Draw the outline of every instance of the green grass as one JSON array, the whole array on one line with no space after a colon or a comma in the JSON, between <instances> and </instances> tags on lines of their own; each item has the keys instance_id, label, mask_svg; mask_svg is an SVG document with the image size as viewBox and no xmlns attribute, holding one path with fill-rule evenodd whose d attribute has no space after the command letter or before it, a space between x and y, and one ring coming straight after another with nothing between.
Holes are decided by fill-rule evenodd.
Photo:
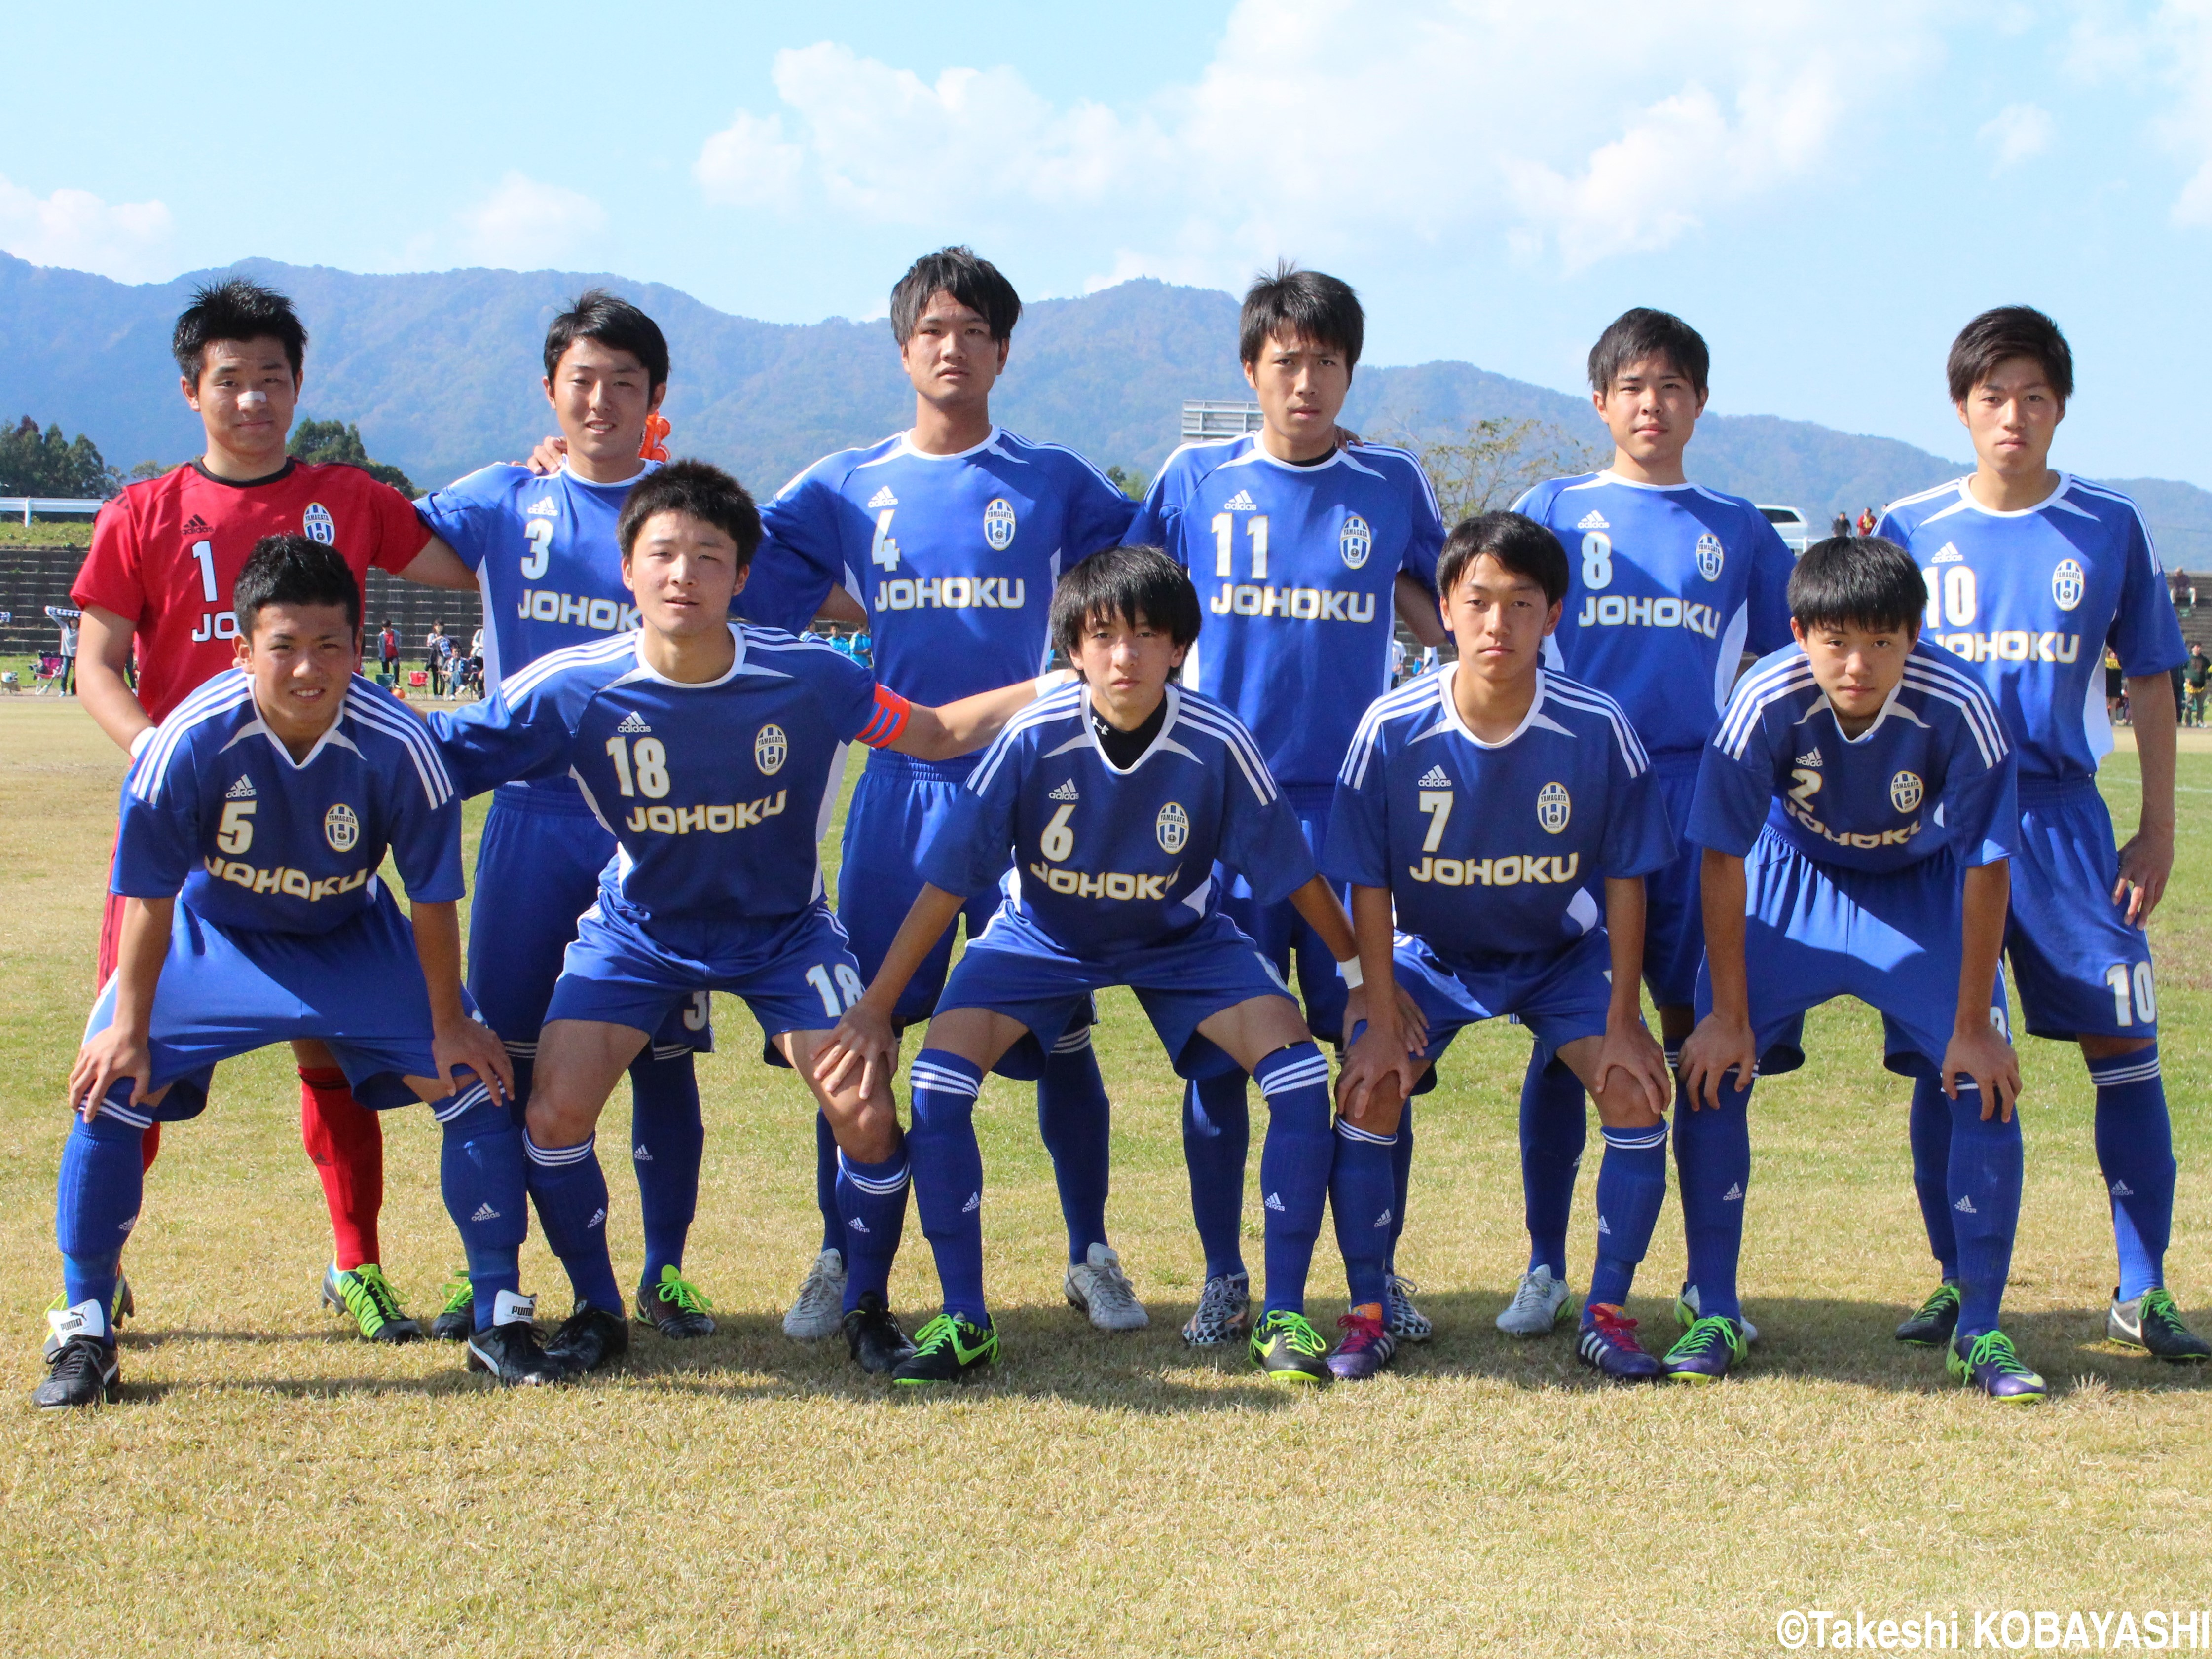
<instances>
[{"instance_id":1,"label":"green grass","mask_svg":"<svg viewBox=\"0 0 2212 1659\"><path fill-rule=\"evenodd\" d=\"M0 516L0 547L90 547L94 519L89 517L50 520L36 519L29 527L23 524L19 515L12 519Z\"/></svg>"},{"instance_id":2,"label":"green grass","mask_svg":"<svg viewBox=\"0 0 2212 1659\"><path fill-rule=\"evenodd\" d=\"M953 1398L896 1402L830 1349L787 1342L776 1322L817 1243L811 1112L795 1081L757 1063L758 1031L737 1003L717 1000L719 1053L702 1063L709 1146L690 1272L715 1298L722 1335L684 1348L641 1335L628 1366L589 1387L503 1396L465 1377L450 1347L374 1348L347 1338L313 1299L328 1242L286 1057L270 1052L225 1067L206 1117L169 1131L128 1261L142 1312L125 1339L125 1402L84 1416L38 1416L26 1403L56 1269L50 1226L63 1076L92 991L94 930L120 761L72 705L0 702L0 1322L15 1337L0 1421L0 1636L10 1651L234 1654L659 1654L1767 1653L1784 1609L1856 1608L1876 1618L1987 1608L2197 1607L2212 1553L2212 1420L2203 1377L2128 1356L2100 1341L2111 1247L2079 1056L2045 1042L2024 1049L2029 1183L2007 1324L2056 1390L2039 1411L2008 1413L1946 1386L1938 1363L1887 1338L1933 1281L1908 1178L1904 1083L1879 1069L1875 1017L1853 1003L1814 1016L1808 1068L1759 1089L1743 1285L1765 1340L1747 1371L1717 1390L1604 1390L1576 1366L1565 1338L1515 1344L1490 1327L1522 1262L1514 1113L1527 1037L1502 1025L1463 1038L1425 1102L1405 1256L1439 1335L1373 1384L1293 1401L1175 1341L1200 1276L1177 1136L1177 1087L1131 998L1105 998L1101 1056L1115 1106L1115 1233L1155 1324L1127 1339L1091 1333L1060 1302L1061 1232L1029 1091L994 1080L981 1099L988 1255L1007 1354L997 1379ZM2185 1307L2212 1305L2204 1043L2212 957L2212 754L2184 755L2182 854L2173 893L2153 924L2183 1178L2171 1269ZM385 1264L419 1312L459 1255L437 1196L435 1128L416 1111L388 1117ZM1632 1311L1657 1329L1682 1267L1677 1209L1670 1200ZM910 1224L894 1293L910 1312L935 1288L924 1240ZM637 1263L635 1196L611 1157L617 1265ZM1593 1155L1579 1196L1571 1267L1587 1274ZM2133 757L2106 768L2117 816L2133 822ZM1317 1313L1333 1306L1341 1273L1327 1242L1313 1277ZM559 1271L533 1240L526 1281L559 1302Z\"/></svg>"}]
</instances>

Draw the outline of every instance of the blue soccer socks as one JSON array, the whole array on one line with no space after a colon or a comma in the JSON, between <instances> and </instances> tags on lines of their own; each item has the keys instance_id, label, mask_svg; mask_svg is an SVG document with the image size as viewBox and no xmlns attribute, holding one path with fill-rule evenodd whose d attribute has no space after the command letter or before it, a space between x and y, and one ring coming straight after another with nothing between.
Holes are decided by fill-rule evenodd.
<instances>
[{"instance_id":1,"label":"blue soccer socks","mask_svg":"<svg viewBox=\"0 0 2212 1659\"><path fill-rule=\"evenodd\" d=\"M626 1305L613 1272L606 1240L608 1190L595 1150L595 1135L573 1147L550 1149L539 1147L526 1132L527 1191L536 1206L546 1242L563 1264L578 1303L621 1316Z\"/></svg>"},{"instance_id":2,"label":"blue soccer socks","mask_svg":"<svg viewBox=\"0 0 2212 1659\"><path fill-rule=\"evenodd\" d=\"M1657 1124L1638 1128L1603 1128L1605 1148L1596 1183L1597 1241L1588 1304L1619 1307L1626 1302L1637 1269L1645 1254L1665 1196L1668 1128L1663 1117Z\"/></svg>"},{"instance_id":3,"label":"blue soccer socks","mask_svg":"<svg viewBox=\"0 0 2212 1659\"><path fill-rule=\"evenodd\" d=\"M816 1121L817 1207L823 1224L822 1249L843 1250L842 1224L837 1196L838 1149L827 1115L817 1108Z\"/></svg>"},{"instance_id":4,"label":"blue soccer socks","mask_svg":"<svg viewBox=\"0 0 2212 1659\"><path fill-rule=\"evenodd\" d=\"M463 1244L473 1297L474 1328L480 1331L490 1328L501 1290L520 1294L519 1253L527 1232L527 1165L523 1136L504 1104L493 1104L479 1083L432 1108L444 1129L440 1166L442 1198Z\"/></svg>"},{"instance_id":5,"label":"blue soccer socks","mask_svg":"<svg viewBox=\"0 0 2212 1659\"><path fill-rule=\"evenodd\" d=\"M1958 1337L1972 1338L1996 1329L2018 1220L2023 1179L2023 1141L2016 1111L2011 1122L1982 1118L1979 1090L1969 1081L1961 1085L1958 1099L1950 1102L1953 1131L1949 1148L1946 1206L1956 1240L1960 1304L1955 1330Z\"/></svg>"},{"instance_id":6,"label":"blue soccer socks","mask_svg":"<svg viewBox=\"0 0 2212 1659\"><path fill-rule=\"evenodd\" d=\"M1241 1248L1242 1209L1249 1142L1248 1081L1243 1071L1232 1071L1187 1082L1183 1104L1183 1135L1194 1219L1205 1254L1206 1278L1231 1277L1246 1272Z\"/></svg>"},{"instance_id":7,"label":"blue soccer socks","mask_svg":"<svg viewBox=\"0 0 2212 1659\"><path fill-rule=\"evenodd\" d=\"M1413 1104L1410 1099L1401 1105L1399 1128L1392 1149L1394 1202L1387 1266L1389 1275L1396 1275L1396 1248L1406 1225L1414 1144Z\"/></svg>"},{"instance_id":8,"label":"blue soccer socks","mask_svg":"<svg viewBox=\"0 0 2212 1659\"><path fill-rule=\"evenodd\" d=\"M908 1155L903 1146L890 1159L864 1163L839 1153L836 1192L841 1224L840 1245L848 1269L842 1309L848 1313L857 1307L862 1295L872 1293L888 1304L888 1281L902 1233L910 1184Z\"/></svg>"},{"instance_id":9,"label":"blue soccer socks","mask_svg":"<svg viewBox=\"0 0 2212 1659\"><path fill-rule=\"evenodd\" d=\"M704 1135L694 1058L689 1050L664 1059L654 1059L649 1046L629 1067L633 1100L632 1156L640 1196L645 1255L640 1286L648 1288L659 1285L663 1267L681 1268L689 1230L696 1217Z\"/></svg>"},{"instance_id":10,"label":"blue soccer socks","mask_svg":"<svg viewBox=\"0 0 2212 1659\"><path fill-rule=\"evenodd\" d=\"M63 1150L57 1189L56 1238L64 1258L64 1280L68 1307L92 1300L104 1311L112 1309L115 1298L120 1253L137 1219L143 1191L143 1127L100 1112L89 1123L78 1117L72 1123Z\"/></svg>"},{"instance_id":11,"label":"blue soccer socks","mask_svg":"<svg viewBox=\"0 0 2212 1659\"><path fill-rule=\"evenodd\" d=\"M1108 1244L1104 1216L1109 1194L1111 1107L1091 1044L1090 1026L1071 1029L1048 1058L1037 1087L1037 1112L1040 1136L1051 1160L1066 1231L1069 1262L1084 1263L1091 1244Z\"/></svg>"},{"instance_id":12,"label":"blue soccer socks","mask_svg":"<svg viewBox=\"0 0 2212 1659\"><path fill-rule=\"evenodd\" d=\"M2100 1166L2109 1191L2119 1269L2118 1299L2125 1302L2163 1284L2164 1258L2170 1236L2176 1173L2170 1118L2162 1084L2157 1045L2088 1063L2088 1072L2096 1089L2094 1140Z\"/></svg>"},{"instance_id":13,"label":"blue soccer socks","mask_svg":"<svg viewBox=\"0 0 2212 1659\"><path fill-rule=\"evenodd\" d=\"M1327 1199L1334 1147L1330 1125L1328 1063L1311 1039L1279 1049L1261 1060L1252 1075L1269 1107L1270 1120L1261 1154L1261 1176L1265 1210L1264 1256L1266 1274L1264 1314L1303 1314L1306 1281Z\"/></svg>"},{"instance_id":14,"label":"blue soccer socks","mask_svg":"<svg viewBox=\"0 0 2212 1659\"><path fill-rule=\"evenodd\" d=\"M906 1147L913 1173L915 1202L937 1265L945 1312L985 1328L989 1323L984 1298L981 1218L981 1158L973 1127L973 1111L982 1079L980 1068L947 1051L925 1048L915 1056L910 1069L911 1123Z\"/></svg>"},{"instance_id":15,"label":"blue soccer socks","mask_svg":"<svg viewBox=\"0 0 2212 1659\"><path fill-rule=\"evenodd\" d=\"M1678 1084L1674 1131L1674 1141L1687 1252L1686 1280L1698 1289L1700 1313L1741 1322L1737 1277L1751 1161L1747 1107L1750 1091L1723 1083L1717 1109L1709 1105L1693 1111Z\"/></svg>"},{"instance_id":16,"label":"blue soccer socks","mask_svg":"<svg viewBox=\"0 0 2212 1659\"><path fill-rule=\"evenodd\" d=\"M1396 1135L1379 1135L1339 1118L1334 1125L1334 1160L1329 1179L1329 1198L1339 1248L1345 1265L1352 1306L1385 1302L1396 1203L1393 1166Z\"/></svg>"},{"instance_id":17,"label":"blue soccer socks","mask_svg":"<svg viewBox=\"0 0 2212 1659\"><path fill-rule=\"evenodd\" d=\"M1953 1201L1948 1181L1953 1136L1953 1105L1936 1076L1916 1078L1908 1123L1914 1184L1931 1251L1939 1265L1942 1281L1956 1283L1960 1271L1958 1239L1950 1207Z\"/></svg>"},{"instance_id":18,"label":"blue soccer socks","mask_svg":"<svg viewBox=\"0 0 2212 1659\"><path fill-rule=\"evenodd\" d=\"M1532 1050L1520 1098L1519 1130L1526 1224L1530 1240L1528 1272L1546 1266L1555 1280L1564 1281L1574 1188L1587 1136L1585 1093L1571 1069L1554 1057L1540 1064L1547 1050Z\"/></svg>"}]
</instances>

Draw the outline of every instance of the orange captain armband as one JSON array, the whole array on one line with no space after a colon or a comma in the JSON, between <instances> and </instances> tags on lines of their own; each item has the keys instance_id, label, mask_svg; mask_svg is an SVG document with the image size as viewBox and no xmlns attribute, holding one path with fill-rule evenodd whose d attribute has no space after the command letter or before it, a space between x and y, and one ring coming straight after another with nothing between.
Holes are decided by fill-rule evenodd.
<instances>
[{"instance_id":1,"label":"orange captain armband","mask_svg":"<svg viewBox=\"0 0 2212 1659\"><path fill-rule=\"evenodd\" d=\"M882 748L895 742L903 730L912 706L909 699L879 682L873 688L874 710L871 718L857 736L858 741L871 748Z\"/></svg>"}]
</instances>

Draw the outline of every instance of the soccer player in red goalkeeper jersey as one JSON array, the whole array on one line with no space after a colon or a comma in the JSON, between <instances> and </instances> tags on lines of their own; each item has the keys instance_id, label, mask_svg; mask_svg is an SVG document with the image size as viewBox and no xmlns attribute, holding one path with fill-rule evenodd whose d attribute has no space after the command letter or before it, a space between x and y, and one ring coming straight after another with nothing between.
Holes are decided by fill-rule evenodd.
<instances>
[{"instance_id":1,"label":"soccer player in red goalkeeper jersey","mask_svg":"<svg viewBox=\"0 0 2212 1659\"><path fill-rule=\"evenodd\" d=\"M71 591L83 611L78 697L103 730L136 759L161 721L195 688L234 663L237 628L231 608L232 584L255 542L264 536L293 531L336 548L363 584L372 566L434 586L472 590L477 583L450 548L425 530L405 497L353 466L307 463L288 457L285 445L301 389L307 334L287 297L237 278L200 288L178 320L172 341L185 399L204 423L205 453L159 478L131 486L100 511L91 550ZM294 1043L301 1087L302 1139L325 1187L335 1244L322 1294L370 1340L407 1341L420 1335L380 1270L377 1228L382 1194L382 1141L376 1115L356 1103L330 1054L317 1042ZM122 902L111 893L102 923L99 972L103 984L114 971ZM138 678L135 693L125 672L135 646ZM159 1129L147 1132L145 1158L152 1163ZM117 1313L128 1311L128 1289L118 1291Z\"/></svg>"}]
</instances>

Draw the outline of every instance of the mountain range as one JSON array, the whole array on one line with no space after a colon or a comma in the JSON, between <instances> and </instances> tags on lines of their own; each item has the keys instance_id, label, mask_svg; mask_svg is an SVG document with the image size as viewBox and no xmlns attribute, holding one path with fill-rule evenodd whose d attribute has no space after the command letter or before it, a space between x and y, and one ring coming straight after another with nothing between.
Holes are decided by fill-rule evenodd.
<instances>
[{"instance_id":1,"label":"mountain range","mask_svg":"<svg viewBox=\"0 0 2212 1659\"><path fill-rule=\"evenodd\" d=\"M301 416L357 422L369 451L428 487L495 459L520 457L550 425L538 384L543 329L562 301L594 284L623 294L654 315L669 337L674 367L666 405L675 451L716 459L757 489L771 490L822 453L878 439L907 424L913 404L884 321L775 324L726 314L673 288L605 274L477 269L374 275L252 258L228 268L291 294L312 333ZM994 410L1009 428L1075 448L1097 462L1152 473L1176 442L1184 400L1249 398L1235 354L1237 300L1229 294L1139 278L1079 299L1037 300L1026 308ZM166 283L135 286L0 255L0 416L23 413L89 434L112 464L178 460L197 451L199 425L176 395L168 334L193 285L224 273L192 272ZM1966 465L1900 442L1769 415L1708 415L1691 450L1693 475L1723 490L1799 507L1815 525L1957 475ZM1344 420L1362 433L1437 434L1486 417L1539 419L1595 445L1604 436L1586 400L1452 360L1359 369ZM2141 502L2166 563L2212 570L2212 493L2173 480L2107 480Z\"/></svg>"}]
</instances>

